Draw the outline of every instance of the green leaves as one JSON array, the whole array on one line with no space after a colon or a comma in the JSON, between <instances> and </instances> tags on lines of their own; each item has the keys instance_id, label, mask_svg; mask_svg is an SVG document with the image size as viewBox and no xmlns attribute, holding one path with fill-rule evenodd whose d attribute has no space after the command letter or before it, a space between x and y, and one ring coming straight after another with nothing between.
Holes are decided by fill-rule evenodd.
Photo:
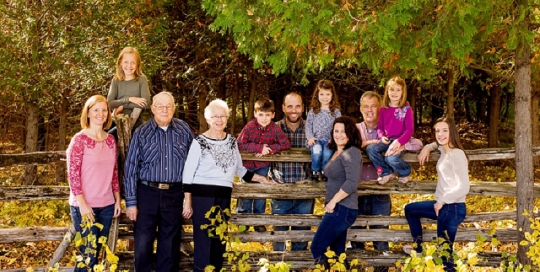
<instances>
[{"instance_id":1,"label":"green leaves","mask_svg":"<svg viewBox=\"0 0 540 272\"><path fill-rule=\"evenodd\" d=\"M251 2L227 0L219 1L204 0L202 4L207 13L216 17L211 29L233 34L240 52L248 54L254 62L255 67L260 67L267 62L275 75L292 72L305 81L306 75L317 73L323 69L332 65L365 67L377 73L382 70L386 73L415 73L418 79L430 78L451 66L463 71L472 63L481 63L484 59L482 55L485 42L501 31L508 31L508 49L515 48L517 40L524 39L530 42L533 36L532 32L508 25L509 11L513 10L512 1L500 0L487 6L484 1L445 1L438 3L425 0L411 0L383 2L337 2L324 0L272 1L259 1ZM498 37L499 46L505 40Z\"/></svg>"}]
</instances>

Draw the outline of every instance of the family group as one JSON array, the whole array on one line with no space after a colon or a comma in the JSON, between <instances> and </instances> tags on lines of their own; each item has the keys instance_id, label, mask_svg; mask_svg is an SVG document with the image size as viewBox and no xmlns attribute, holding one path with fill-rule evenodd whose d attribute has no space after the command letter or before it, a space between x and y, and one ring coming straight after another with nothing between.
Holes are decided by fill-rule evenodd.
<instances>
[{"instance_id":1,"label":"family group","mask_svg":"<svg viewBox=\"0 0 540 272\"><path fill-rule=\"evenodd\" d=\"M231 208L231 197L235 176L246 182L278 186L306 180L326 182L324 214L309 248L315 262L328 267L326 252L329 248L339 255L346 250L347 231L359 215L391 215L391 200L389 195L358 195L358 182L376 180L381 186L396 178L399 183L408 183L412 167L400 157L408 150L419 151L418 159L421 165L428 161L430 151L438 150L442 153L437 165L438 181L434 200L407 204L405 210L413 241L412 246L406 245L403 249L406 253L421 252L423 239L420 218L425 217L437 220L437 233L445 242L451 254L457 228L466 215L465 198L469 190L468 160L462 148L454 121L449 118L441 118L434 126L434 142L423 147L412 136L414 132L413 112L407 101L406 82L398 76L391 78L386 84L383 97L372 91L365 92L359 100L363 121L357 125L351 117L341 116L340 106L333 81L321 80L316 84L306 121L302 117L305 105L299 93L291 92L284 97L282 107L285 117L274 123L275 107L271 99L261 98L255 102L254 117L236 137L226 132L230 109L225 101L218 99L211 101L204 110L204 117L210 128L196 137L185 122L173 117L176 110L174 96L168 92L159 92L151 98L147 79L142 72L140 56L136 48L127 47L120 53L116 63L116 72L107 97L95 95L86 100L80 119L82 130L74 135L67 150L71 215L75 229L85 235L92 234L99 238L108 235L112 220L121 214L115 129L111 129L114 115L131 113L134 108L150 109L153 115L146 123L139 118L135 124L124 167L124 182L126 214L134 223L135 271L179 271L181 231L183 219L193 219L194 257L193 271L203 271L210 265L220 272L224 259L225 245L200 227L211 223L209 219ZM312 163L254 161L242 160L240 150L253 153L259 158L292 148L310 148ZM271 199L272 214L312 214L314 207L314 199ZM265 213L266 199L238 199L236 213ZM84 257L77 264L76 271L85 271L97 263L99 244L91 251L81 245L80 251ZM308 242L293 242L290 250L307 250ZM389 250L388 242L374 242L374 248L382 252ZM84 230L80 225L85 222L95 222L102 226ZM446 271L454 271L453 258L445 258ZM306 229L311 227L274 226L274 230ZM285 251L285 242L273 243L274 251ZM364 243L351 242L351 249L364 249ZM366 152L371 162L362 162L362 150ZM254 226L255 231L266 231L266 226ZM370 226L370 228L388 228L388 226Z\"/></svg>"}]
</instances>

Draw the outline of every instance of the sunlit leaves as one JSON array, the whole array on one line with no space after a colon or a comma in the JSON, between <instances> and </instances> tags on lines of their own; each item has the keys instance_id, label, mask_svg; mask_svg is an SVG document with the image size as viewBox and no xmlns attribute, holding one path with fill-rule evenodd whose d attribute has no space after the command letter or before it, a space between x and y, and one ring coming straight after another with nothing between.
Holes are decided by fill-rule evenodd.
<instances>
[{"instance_id":1,"label":"sunlit leaves","mask_svg":"<svg viewBox=\"0 0 540 272\"><path fill-rule=\"evenodd\" d=\"M376 72L382 69L395 71L414 69L414 73L427 77L436 74L447 65L457 64L462 70L470 63L475 61L471 56L489 36L499 29L493 25L501 25L508 17L507 11L511 6L511 1L500 1L487 6L484 1L447 1L435 6L431 1L414 0L393 2L359 3L346 1L339 3L324 0L314 1L267 1L251 2L247 7L244 2L231 0L217 1L203 1L203 8L211 15L217 17L211 27L216 30L232 33L238 45L239 51L248 54L255 62L255 67L261 67L263 62L268 62L272 67L275 74L299 71L304 74L315 73L335 62L341 65L349 65L353 63L359 66L366 66ZM390 62L395 55L399 57Z\"/></svg>"}]
</instances>

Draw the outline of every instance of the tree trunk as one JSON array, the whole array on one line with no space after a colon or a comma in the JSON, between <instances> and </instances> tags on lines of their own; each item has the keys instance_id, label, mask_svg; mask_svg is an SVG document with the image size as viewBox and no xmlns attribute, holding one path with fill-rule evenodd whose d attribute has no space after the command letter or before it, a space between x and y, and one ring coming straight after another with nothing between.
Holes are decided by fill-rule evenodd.
<instances>
[{"instance_id":1,"label":"tree trunk","mask_svg":"<svg viewBox=\"0 0 540 272\"><path fill-rule=\"evenodd\" d=\"M466 119L468 122L472 122L473 120L471 112L470 106L467 100L464 100L464 105L466 117Z\"/></svg>"},{"instance_id":2,"label":"tree trunk","mask_svg":"<svg viewBox=\"0 0 540 272\"><path fill-rule=\"evenodd\" d=\"M26 130L25 153L36 152L38 148L38 133L39 113L39 109L37 105L30 101L27 105ZM22 185L30 185L34 184L37 180L37 165L26 165L24 171Z\"/></svg>"},{"instance_id":3,"label":"tree trunk","mask_svg":"<svg viewBox=\"0 0 540 272\"><path fill-rule=\"evenodd\" d=\"M251 73L251 83L249 100L248 107L248 120L252 120L254 117L254 109L255 97L255 93L257 89L257 74L255 70L252 70Z\"/></svg>"},{"instance_id":4,"label":"tree trunk","mask_svg":"<svg viewBox=\"0 0 540 272\"><path fill-rule=\"evenodd\" d=\"M241 104L242 109L241 110L243 123L244 125L247 124L247 119L245 103L245 99L242 99Z\"/></svg>"},{"instance_id":5,"label":"tree trunk","mask_svg":"<svg viewBox=\"0 0 540 272\"><path fill-rule=\"evenodd\" d=\"M201 134L207 130L208 129L208 125L204 116L204 111L206 106L207 90L207 85L203 83L198 93L198 112L199 130L199 134Z\"/></svg>"},{"instance_id":6,"label":"tree trunk","mask_svg":"<svg viewBox=\"0 0 540 272\"><path fill-rule=\"evenodd\" d=\"M232 135L236 135L235 134L237 115L238 94L239 90L238 85L239 78L238 75L238 71L234 71L232 79L232 85L233 83L232 90L231 113L230 124L230 129L229 133Z\"/></svg>"},{"instance_id":7,"label":"tree trunk","mask_svg":"<svg viewBox=\"0 0 540 272\"><path fill-rule=\"evenodd\" d=\"M498 84L491 88L490 107L489 127L488 140L488 147L492 148L498 146L498 134L499 128L500 110L501 94L502 90L501 86Z\"/></svg>"},{"instance_id":8,"label":"tree trunk","mask_svg":"<svg viewBox=\"0 0 540 272\"><path fill-rule=\"evenodd\" d=\"M540 93L537 86L534 86L532 92L531 109L532 131L532 146L540 146L540 132L539 115L540 97ZM540 156L535 156L537 157L533 157L533 164L535 169L540 167Z\"/></svg>"},{"instance_id":9,"label":"tree trunk","mask_svg":"<svg viewBox=\"0 0 540 272\"><path fill-rule=\"evenodd\" d=\"M226 76L222 76L218 83L218 84L216 92L216 98L223 99L221 100L226 100L227 96L226 92L227 88L226 89L227 81L227 76L225 75Z\"/></svg>"},{"instance_id":10,"label":"tree trunk","mask_svg":"<svg viewBox=\"0 0 540 272\"><path fill-rule=\"evenodd\" d=\"M56 150L61 151L66 149L67 119L67 113L69 105L69 102L67 98L70 90L65 89L62 96L62 100L60 104L59 125L58 132L58 146ZM55 177L57 184L61 184L62 182L66 181L66 162L61 162L56 164L56 172Z\"/></svg>"},{"instance_id":11,"label":"tree trunk","mask_svg":"<svg viewBox=\"0 0 540 272\"><path fill-rule=\"evenodd\" d=\"M417 121L418 127L422 126L423 124L423 119L422 121L423 115L423 109L422 100L420 100L420 106L419 104L417 108L418 114ZM422 89L420 87L418 94L420 97L421 95Z\"/></svg>"},{"instance_id":12,"label":"tree trunk","mask_svg":"<svg viewBox=\"0 0 540 272\"><path fill-rule=\"evenodd\" d=\"M528 42L523 42L524 36L519 41L516 51L515 92L515 127L516 171L517 185L516 189L517 213L517 227L519 231L518 241L525 241L525 232L531 232L531 227L529 217L524 215L524 212L532 212L534 205L534 197L533 190L534 182L532 156L531 105L531 67L530 63L531 47ZM526 12L523 22L521 22L521 26L526 32L529 29L530 17L528 10L528 0L518 0L516 3L516 14L521 14L521 12ZM526 265L531 265L531 260L526 254L530 246L518 243L518 251L517 255L519 263Z\"/></svg>"},{"instance_id":13,"label":"tree trunk","mask_svg":"<svg viewBox=\"0 0 540 272\"><path fill-rule=\"evenodd\" d=\"M448 70L447 68L447 98L446 113L446 117L448 117L454 119L454 89L455 77L453 68L449 68Z\"/></svg>"},{"instance_id":14,"label":"tree trunk","mask_svg":"<svg viewBox=\"0 0 540 272\"><path fill-rule=\"evenodd\" d=\"M413 83L409 89L408 87L408 92L407 97L410 104L413 115L414 116L415 111L416 113L416 103L417 87L418 89L416 82L414 85ZM414 118L415 120L417 119L415 118Z\"/></svg>"},{"instance_id":15,"label":"tree trunk","mask_svg":"<svg viewBox=\"0 0 540 272\"><path fill-rule=\"evenodd\" d=\"M432 93L431 94L431 126L433 126L438 118L441 118L444 114L444 103L442 99L442 95L440 89L437 87L433 87L432 85L431 89Z\"/></svg>"},{"instance_id":16,"label":"tree trunk","mask_svg":"<svg viewBox=\"0 0 540 272\"><path fill-rule=\"evenodd\" d=\"M510 110L511 102L512 95L511 94L507 92L506 97L505 106L506 110L504 114L504 119L505 121L508 120Z\"/></svg>"}]
</instances>

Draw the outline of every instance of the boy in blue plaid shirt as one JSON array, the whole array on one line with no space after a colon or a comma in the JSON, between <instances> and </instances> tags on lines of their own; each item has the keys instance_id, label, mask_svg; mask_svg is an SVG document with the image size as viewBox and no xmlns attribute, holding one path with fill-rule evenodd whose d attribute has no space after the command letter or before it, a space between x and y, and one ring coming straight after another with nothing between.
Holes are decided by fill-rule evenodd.
<instances>
[{"instance_id":1,"label":"boy in blue plaid shirt","mask_svg":"<svg viewBox=\"0 0 540 272\"><path fill-rule=\"evenodd\" d=\"M255 118L249 122L242 130L237 139L239 149L255 153L258 158L269 154L274 154L282 150L290 149L290 142L279 126L275 124L272 120L275 114L275 110L273 101L267 98L261 98L256 101L254 109ZM266 206L266 199L238 199L237 208L237 213L245 213L264 214ZM244 160L243 165L249 170L262 176L267 176L270 168L270 162L266 161L258 161ZM256 226L255 231L266 231L265 226Z\"/></svg>"}]
</instances>

